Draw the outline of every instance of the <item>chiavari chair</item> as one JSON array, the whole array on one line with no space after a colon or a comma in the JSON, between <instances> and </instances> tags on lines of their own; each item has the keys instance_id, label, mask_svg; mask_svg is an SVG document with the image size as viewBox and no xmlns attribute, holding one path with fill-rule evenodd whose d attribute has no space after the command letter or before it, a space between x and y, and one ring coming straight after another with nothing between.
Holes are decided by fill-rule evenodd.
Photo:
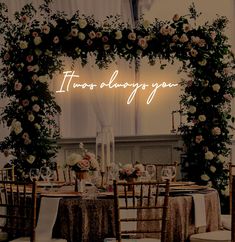
<instances>
[{"instance_id":1,"label":"chiavari chair","mask_svg":"<svg viewBox=\"0 0 235 242\"><path fill-rule=\"evenodd\" d=\"M133 182L129 184L125 182L121 181L120 182L114 181L114 200L115 218L116 238L107 238L103 241L108 242L116 242L136 241L140 242L144 241L149 242L166 242L166 228L168 207L169 189L169 181L168 179L165 183L153 181L145 182ZM130 218L124 218L120 216L123 209L124 211L133 210L137 210L137 216ZM128 223L132 223L134 222L138 223L135 229L128 226ZM132 185L132 191L128 191L128 186ZM146 216L143 214L150 214L155 214L151 216ZM153 226L148 226L150 222ZM142 223L147 226L141 226ZM126 226L122 226L124 222Z\"/></svg>"},{"instance_id":2,"label":"chiavari chair","mask_svg":"<svg viewBox=\"0 0 235 242\"><path fill-rule=\"evenodd\" d=\"M12 167L2 168L0 170L0 180L4 180L13 181L15 180L14 170L14 166L10 166Z\"/></svg>"},{"instance_id":3,"label":"chiavari chair","mask_svg":"<svg viewBox=\"0 0 235 242\"><path fill-rule=\"evenodd\" d=\"M172 180L173 182L176 181L177 173L178 162L176 161L177 162L169 163L156 163L142 164L146 167L148 165L153 165L155 168L155 178L154 180L158 181L162 181L161 176L161 170L164 168L171 167L175 168L175 171L176 173Z\"/></svg>"}]
</instances>

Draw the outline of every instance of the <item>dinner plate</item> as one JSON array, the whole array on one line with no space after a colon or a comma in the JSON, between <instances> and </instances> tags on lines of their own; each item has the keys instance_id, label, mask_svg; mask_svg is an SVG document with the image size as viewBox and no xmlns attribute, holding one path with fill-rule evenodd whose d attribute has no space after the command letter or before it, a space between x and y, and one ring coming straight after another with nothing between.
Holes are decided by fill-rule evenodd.
<instances>
[{"instance_id":1,"label":"dinner plate","mask_svg":"<svg viewBox=\"0 0 235 242\"><path fill-rule=\"evenodd\" d=\"M177 182L171 182L170 185L171 187L184 186L188 186L195 185L195 182L187 181L182 182L184 181L181 182L181 181Z\"/></svg>"},{"instance_id":2,"label":"dinner plate","mask_svg":"<svg viewBox=\"0 0 235 242\"><path fill-rule=\"evenodd\" d=\"M170 193L189 193L205 190L209 188L206 186L192 185L190 186L181 186L171 187L170 189Z\"/></svg>"},{"instance_id":3,"label":"dinner plate","mask_svg":"<svg viewBox=\"0 0 235 242\"><path fill-rule=\"evenodd\" d=\"M185 184L185 186L181 186L171 187L171 190L175 190L173 191L178 190L199 190L209 188L207 186L193 185L186 186Z\"/></svg>"},{"instance_id":4,"label":"dinner plate","mask_svg":"<svg viewBox=\"0 0 235 242\"><path fill-rule=\"evenodd\" d=\"M66 191L62 192L55 192L49 191L51 192L47 192L41 193L41 196L52 197L79 197L83 195L82 193L78 192L68 191L67 193Z\"/></svg>"},{"instance_id":5,"label":"dinner plate","mask_svg":"<svg viewBox=\"0 0 235 242\"><path fill-rule=\"evenodd\" d=\"M39 181L38 183L37 181L37 186L42 187L61 187L66 184L65 183L65 182L56 181L50 182Z\"/></svg>"}]
</instances>

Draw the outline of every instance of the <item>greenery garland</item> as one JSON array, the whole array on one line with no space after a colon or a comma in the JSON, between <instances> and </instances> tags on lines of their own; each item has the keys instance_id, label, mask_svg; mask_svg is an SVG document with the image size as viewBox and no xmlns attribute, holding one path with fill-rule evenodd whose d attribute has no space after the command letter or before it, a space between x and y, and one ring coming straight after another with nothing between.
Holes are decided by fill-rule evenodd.
<instances>
[{"instance_id":1,"label":"greenery garland","mask_svg":"<svg viewBox=\"0 0 235 242\"><path fill-rule=\"evenodd\" d=\"M218 17L212 24L206 23L201 26L196 26L197 13L194 6L190 7L190 14L184 16L174 15L172 20L165 22L156 20L152 24L142 19L134 29L120 21L118 16L110 16L101 24L95 21L93 17L81 16L77 11L71 19L61 12L52 13L49 5L52 0L46 0L39 8L44 21L40 23L36 18L36 10L32 4L25 5L21 11L15 13L15 21L10 21L6 15L7 8L4 4L0 4L0 30L3 35L5 43L1 51L1 57L3 64L1 71L3 82L0 86L1 96L9 98L9 102L1 114L1 119L10 129L10 134L1 144L0 148L5 154L12 153L16 158L12 161L16 166L18 174L27 173L30 167L39 167L45 162L49 162L51 157L55 156L57 147L53 140L58 137L58 130L53 118L60 112L60 108L55 102L53 93L49 91L48 82L56 71L63 69L63 64L59 57L65 55L81 61L82 65L86 64L89 55L95 55L97 65L101 68L105 68L118 57L131 61L146 57L152 66L159 60L162 68L166 66L164 59L173 65L175 58L183 62L179 72L184 71L190 78L181 82L183 92L181 100L188 123L181 127L181 131L185 144L187 158L183 166L190 178L197 181L203 181L220 190L222 195L227 195L227 188L229 149L227 147L231 138L229 131L231 127L230 123L233 119L230 114L230 103L235 94L232 85L232 69L234 69L234 58L226 37L223 32L228 20L224 17Z\"/></svg>"}]
</instances>

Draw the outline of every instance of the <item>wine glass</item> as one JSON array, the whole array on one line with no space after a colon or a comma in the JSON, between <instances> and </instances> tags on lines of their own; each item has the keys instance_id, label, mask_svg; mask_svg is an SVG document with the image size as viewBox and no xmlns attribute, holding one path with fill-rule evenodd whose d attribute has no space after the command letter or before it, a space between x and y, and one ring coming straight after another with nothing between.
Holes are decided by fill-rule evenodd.
<instances>
[{"instance_id":1,"label":"wine glass","mask_svg":"<svg viewBox=\"0 0 235 242\"><path fill-rule=\"evenodd\" d=\"M31 170L30 168L29 176L31 181L38 181L40 176L40 170L37 168L32 168Z\"/></svg>"},{"instance_id":2,"label":"wine glass","mask_svg":"<svg viewBox=\"0 0 235 242\"><path fill-rule=\"evenodd\" d=\"M154 165L148 164L150 165L146 165L146 171L148 172L150 179L151 180L156 179L156 169L155 165Z\"/></svg>"},{"instance_id":3,"label":"wine glass","mask_svg":"<svg viewBox=\"0 0 235 242\"><path fill-rule=\"evenodd\" d=\"M40 168L40 173L43 180L49 182L49 177L50 177L52 173L50 168L46 166L44 166Z\"/></svg>"},{"instance_id":4,"label":"wine glass","mask_svg":"<svg viewBox=\"0 0 235 242\"><path fill-rule=\"evenodd\" d=\"M163 167L161 170L161 177L162 181L164 181L168 180L172 181L173 179L176 175L176 168L173 166L166 166L168 167Z\"/></svg>"}]
</instances>

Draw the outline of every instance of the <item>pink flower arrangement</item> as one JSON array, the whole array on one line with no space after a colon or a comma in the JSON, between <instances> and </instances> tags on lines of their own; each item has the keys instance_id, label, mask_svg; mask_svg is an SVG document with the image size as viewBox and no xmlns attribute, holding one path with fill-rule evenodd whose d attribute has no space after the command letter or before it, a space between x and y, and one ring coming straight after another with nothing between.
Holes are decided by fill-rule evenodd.
<instances>
[{"instance_id":1,"label":"pink flower arrangement","mask_svg":"<svg viewBox=\"0 0 235 242\"><path fill-rule=\"evenodd\" d=\"M125 179L127 180L131 178L137 178L141 176L144 171L144 166L141 164L134 164L136 165L129 164L125 164L119 171L119 177L121 180L125 180Z\"/></svg>"},{"instance_id":2,"label":"pink flower arrangement","mask_svg":"<svg viewBox=\"0 0 235 242\"><path fill-rule=\"evenodd\" d=\"M95 157L95 154L92 153L87 151L84 147L83 143L80 143L79 146L79 153L72 153L68 158L66 161L66 165L70 167L71 167L72 170L77 171L84 171L93 170L97 170L99 169L99 165L98 162Z\"/></svg>"}]
</instances>

